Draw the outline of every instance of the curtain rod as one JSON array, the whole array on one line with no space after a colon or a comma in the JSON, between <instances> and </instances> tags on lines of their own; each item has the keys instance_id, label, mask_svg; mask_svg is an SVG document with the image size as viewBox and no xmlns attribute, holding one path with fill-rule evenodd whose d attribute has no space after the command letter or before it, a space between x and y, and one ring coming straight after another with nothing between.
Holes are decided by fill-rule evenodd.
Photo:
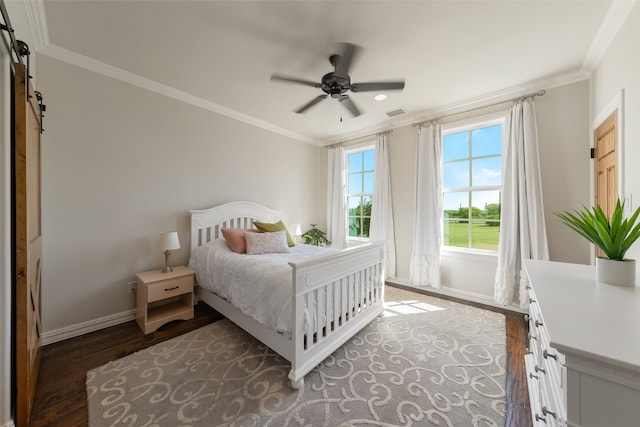
<instances>
[{"instance_id":1,"label":"curtain rod","mask_svg":"<svg viewBox=\"0 0 640 427\"><path fill-rule=\"evenodd\" d=\"M389 129L387 130L378 132L374 134L371 134L354 138L337 143L331 144L324 147L329 148L334 148L339 146L348 145L350 145L346 143L348 143L356 140L368 138L374 136L379 136L387 134L387 135L393 133L393 129Z\"/></svg>"},{"instance_id":2,"label":"curtain rod","mask_svg":"<svg viewBox=\"0 0 640 427\"><path fill-rule=\"evenodd\" d=\"M537 96L541 96L545 95L546 91L544 90L538 90L538 91L517 97L510 99L505 100L482 106L476 107L462 111L449 114L438 117L420 122L412 123L412 127L418 127L422 126L427 123L432 123L440 120L444 118L452 117L464 114L478 110L488 108L506 103L513 102L520 102L528 99L532 99Z\"/></svg>"}]
</instances>

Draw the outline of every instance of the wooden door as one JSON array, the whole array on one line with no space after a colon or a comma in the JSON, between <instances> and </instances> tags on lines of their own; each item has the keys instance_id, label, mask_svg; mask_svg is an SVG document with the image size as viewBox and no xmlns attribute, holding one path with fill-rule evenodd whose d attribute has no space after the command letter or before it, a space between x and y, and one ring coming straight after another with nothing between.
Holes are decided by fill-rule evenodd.
<instances>
[{"instance_id":1,"label":"wooden door","mask_svg":"<svg viewBox=\"0 0 640 427\"><path fill-rule=\"evenodd\" d=\"M17 427L28 426L39 372L41 352L41 261L42 245L41 222L40 131L40 109L28 78L26 67L16 63L15 76L15 191L16 287L15 291L16 301L15 315L16 335L16 423Z\"/></svg>"},{"instance_id":2,"label":"wooden door","mask_svg":"<svg viewBox=\"0 0 640 427\"><path fill-rule=\"evenodd\" d=\"M617 127L618 117L617 109L599 125L595 132L594 139L595 145L594 149L595 159L595 201L603 210L610 219L618 198L618 131ZM596 248L596 256L604 256L603 252Z\"/></svg>"}]
</instances>

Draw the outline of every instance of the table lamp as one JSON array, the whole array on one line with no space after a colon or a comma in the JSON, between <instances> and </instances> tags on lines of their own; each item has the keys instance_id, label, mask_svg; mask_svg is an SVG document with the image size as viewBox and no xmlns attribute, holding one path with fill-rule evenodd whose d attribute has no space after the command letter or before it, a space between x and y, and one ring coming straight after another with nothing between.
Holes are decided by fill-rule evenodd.
<instances>
[{"instance_id":1,"label":"table lamp","mask_svg":"<svg viewBox=\"0 0 640 427\"><path fill-rule=\"evenodd\" d=\"M171 250L175 250L180 248L179 238L177 232L164 232L160 234L159 245L160 249L164 251L165 259L165 266L162 271L164 273L173 271L170 265Z\"/></svg>"}]
</instances>

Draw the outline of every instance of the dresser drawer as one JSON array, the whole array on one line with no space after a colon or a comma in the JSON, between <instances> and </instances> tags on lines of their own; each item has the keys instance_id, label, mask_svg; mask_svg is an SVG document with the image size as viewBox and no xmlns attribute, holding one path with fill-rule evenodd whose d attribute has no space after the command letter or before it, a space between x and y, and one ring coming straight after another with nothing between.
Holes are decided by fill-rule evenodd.
<instances>
[{"instance_id":1,"label":"dresser drawer","mask_svg":"<svg viewBox=\"0 0 640 427\"><path fill-rule=\"evenodd\" d=\"M549 334L535 293L532 287L528 287L529 307L529 345L530 353L526 357L526 367L529 384L531 403L532 418L535 426L566 426L566 369L564 365L564 355L551 347Z\"/></svg>"},{"instance_id":2,"label":"dresser drawer","mask_svg":"<svg viewBox=\"0 0 640 427\"><path fill-rule=\"evenodd\" d=\"M540 384L541 388L540 399L542 408L540 416L544 421L544 426L566 426L566 416L563 415L562 408L556 398L549 383L543 380Z\"/></svg>"},{"instance_id":3,"label":"dresser drawer","mask_svg":"<svg viewBox=\"0 0 640 427\"><path fill-rule=\"evenodd\" d=\"M552 347L542 348L540 364L543 366L551 380L558 388L566 388L566 378L564 362L564 355L560 353Z\"/></svg>"},{"instance_id":4,"label":"dresser drawer","mask_svg":"<svg viewBox=\"0 0 640 427\"><path fill-rule=\"evenodd\" d=\"M147 302L152 302L169 298L183 294L193 292L193 274L181 277L175 278L147 285Z\"/></svg>"},{"instance_id":5,"label":"dresser drawer","mask_svg":"<svg viewBox=\"0 0 640 427\"><path fill-rule=\"evenodd\" d=\"M565 421L566 417L563 404L558 398L554 390L554 385L545 368L537 364L532 354L525 355L525 363L530 399L530 404L533 426L566 426Z\"/></svg>"},{"instance_id":6,"label":"dresser drawer","mask_svg":"<svg viewBox=\"0 0 640 427\"><path fill-rule=\"evenodd\" d=\"M536 427L545 425L544 423L545 419L542 415L542 404L540 392L541 388L539 380L539 375L535 370L535 360L533 354L527 354L525 357L525 365L530 402L531 417L533 421L533 425Z\"/></svg>"},{"instance_id":7,"label":"dresser drawer","mask_svg":"<svg viewBox=\"0 0 640 427\"><path fill-rule=\"evenodd\" d=\"M529 321L528 344L529 348L529 352L531 352L535 360L538 361L540 360L542 351L541 345L541 341L539 335L539 331L535 327L533 318L529 317Z\"/></svg>"}]
</instances>

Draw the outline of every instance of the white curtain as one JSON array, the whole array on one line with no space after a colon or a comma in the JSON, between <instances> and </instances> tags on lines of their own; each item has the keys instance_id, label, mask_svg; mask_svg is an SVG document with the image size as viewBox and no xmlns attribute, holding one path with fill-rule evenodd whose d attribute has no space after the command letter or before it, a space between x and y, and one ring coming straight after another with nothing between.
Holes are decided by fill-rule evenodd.
<instances>
[{"instance_id":1,"label":"white curtain","mask_svg":"<svg viewBox=\"0 0 640 427\"><path fill-rule=\"evenodd\" d=\"M344 159L344 149L340 146L329 148L328 154L327 210L327 233L328 239L332 242L332 246L336 248L344 248L346 244L346 232L345 187L346 183Z\"/></svg>"},{"instance_id":2,"label":"white curtain","mask_svg":"<svg viewBox=\"0 0 640 427\"><path fill-rule=\"evenodd\" d=\"M385 277L395 277L396 273L396 259L394 229L393 211L392 206L390 173L389 160L388 132L381 133L376 136L375 153L375 172L373 202L370 226L370 232L369 236L371 241L385 241L385 255L386 259L385 272Z\"/></svg>"},{"instance_id":3,"label":"white curtain","mask_svg":"<svg viewBox=\"0 0 640 427\"><path fill-rule=\"evenodd\" d=\"M508 139L503 151L503 181L498 266L495 283L494 298L497 303L504 305L518 305L524 309L527 305L526 276L522 270L522 260L527 259L549 260L543 206L535 112L534 104L531 98L512 105L508 127Z\"/></svg>"},{"instance_id":4,"label":"white curtain","mask_svg":"<svg viewBox=\"0 0 640 427\"><path fill-rule=\"evenodd\" d=\"M442 239L442 185L441 162L441 128L439 124L418 128L416 158L416 186L414 220L413 228L414 232L409 277L410 284L416 286L430 286L438 289L441 283L440 262L440 250Z\"/></svg>"}]
</instances>

